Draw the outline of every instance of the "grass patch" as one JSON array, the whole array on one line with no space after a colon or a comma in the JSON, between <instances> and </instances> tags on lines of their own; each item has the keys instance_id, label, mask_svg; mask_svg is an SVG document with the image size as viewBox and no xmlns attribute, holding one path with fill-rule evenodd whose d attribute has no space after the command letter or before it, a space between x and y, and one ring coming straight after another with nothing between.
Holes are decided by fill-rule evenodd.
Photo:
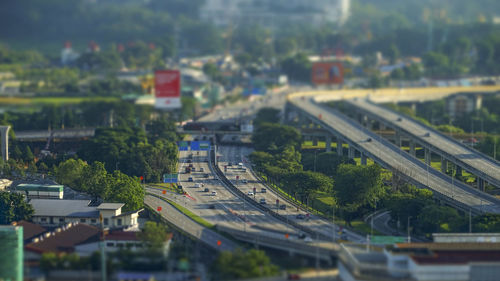
<instances>
[{"instance_id":1,"label":"grass patch","mask_svg":"<svg viewBox=\"0 0 500 281\"><path fill-rule=\"evenodd\" d=\"M42 105L49 104L59 105L62 104L76 104L84 102L105 102L118 101L120 98L110 97L36 97L32 98L10 97L0 97L0 104L17 105L29 105L38 104Z\"/></svg>"},{"instance_id":2,"label":"grass patch","mask_svg":"<svg viewBox=\"0 0 500 281\"><path fill-rule=\"evenodd\" d=\"M174 202L164 198L161 199L167 202L171 205L173 206L185 215L192 219L192 220L205 227L211 229L215 229L215 226L189 210Z\"/></svg>"},{"instance_id":3,"label":"grass patch","mask_svg":"<svg viewBox=\"0 0 500 281\"><path fill-rule=\"evenodd\" d=\"M368 224L363 221L359 220L357 220L351 222L352 228L358 232L364 233L371 234L371 225ZM385 234L381 233L375 229L373 229L373 234L376 235L383 235Z\"/></svg>"}]
</instances>

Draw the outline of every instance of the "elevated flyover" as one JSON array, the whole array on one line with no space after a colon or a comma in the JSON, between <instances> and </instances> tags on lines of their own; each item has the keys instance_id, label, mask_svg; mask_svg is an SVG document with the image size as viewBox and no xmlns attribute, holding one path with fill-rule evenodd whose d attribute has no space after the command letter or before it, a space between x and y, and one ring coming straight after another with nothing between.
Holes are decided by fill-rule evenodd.
<instances>
[{"instance_id":1,"label":"elevated flyover","mask_svg":"<svg viewBox=\"0 0 500 281\"><path fill-rule=\"evenodd\" d=\"M475 175L478 179L478 186L482 191L484 188L484 180L500 189L500 162L497 161L453 139L430 127L403 115L375 104L364 99L352 99L345 101L354 107L367 117L382 123L386 126L394 128L398 136L402 135L410 139L410 150L413 155L415 152L415 141L425 148L426 156L426 162L430 161L429 153L436 153L442 157L442 171L446 171L447 160Z\"/></svg>"},{"instance_id":2,"label":"elevated flyover","mask_svg":"<svg viewBox=\"0 0 500 281\"><path fill-rule=\"evenodd\" d=\"M452 178L436 170L409 154L405 153L398 147L363 127L358 123L335 110L319 103L321 101L329 101L328 97L322 96L315 92L293 94L289 96L285 116L286 120L298 115L310 120L337 138L338 142L346 142L349 146L349 156L353 158L356 151L361 153L362 162L366 162L367 156L385 168L399 173L401 177L421 188L427 188L433 191L436 197L447 204L455 207L466 212L471 212L475 214L480 214L485 212L500 213L500 200L474 189L460 182L453 182ZM355 93L360 97L367 96L360 92ZM341 98L345 98L346 94L342 94ZM327 149L329 144L327 141Z\"/></svg>"},{"instance_id":3,"label":"elevated flyover","mask_svg":"<svg viewBox=\"0 0 500 281\"><path fill-rule=\"evenodd\" d=\"M43 141L49 139L83 139L93 137L95 136L95 128L82 128L80 129L72 129L50 130L46 130L24 131L16 131L15 134L17 140L28 141Z\"/></svg>"}]
</instances>

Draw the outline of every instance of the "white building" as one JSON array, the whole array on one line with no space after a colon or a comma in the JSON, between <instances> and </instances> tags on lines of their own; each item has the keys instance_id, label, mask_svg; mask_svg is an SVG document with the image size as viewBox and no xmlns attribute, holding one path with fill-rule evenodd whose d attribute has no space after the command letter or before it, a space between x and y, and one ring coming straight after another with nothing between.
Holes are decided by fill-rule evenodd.
<instances>
[{"instance_id":1,"label":"white building","mask_svg":"<svg viewBox=\"0 0 500 281\"><path fill-rule=\"evenodd\" d=\"M103 203L98 206L89 206L90 200L62 200L40 199L33 199L29 202L33 207L35 211L32 219L34 223L49 227L53 227L63 225L72 222L84 223L95 226L100 226L99 218L102 217L103 221L103 226L110 229L117 228L122 228L129 229L138 227L138 217L140 210L122 213L121 208L125 205L122 203Z\"/></svg>"},{"instance_id":2,"label":"white building","mask_svg":"<svg viewBox=\"0 0 500 281\"><path fill-rule=\"evenodd\" d=\"M350 0L206 0L205 4L200 11L201 17L214 23L219 26L223 26L242 23L258 23L266 26L291 22L303 22L314 25L318 25L328 22L332 22L342 24L349 18Z\"/></svg>"},{"instance_id":3,"label":"white building","mask_svg":"<svg viewBox=\"0 0 500 281\"><path fill-rule=\"evenodd\" d=\"M386 281L393 280L439 281L489 281L500 280L500 243L486 243L404 243L384 248L374 247L369 248L365 245L341 245L338 264L339 274L339 279L344 281L367 280L382 280Z\"/></svg>"}]
</instances>

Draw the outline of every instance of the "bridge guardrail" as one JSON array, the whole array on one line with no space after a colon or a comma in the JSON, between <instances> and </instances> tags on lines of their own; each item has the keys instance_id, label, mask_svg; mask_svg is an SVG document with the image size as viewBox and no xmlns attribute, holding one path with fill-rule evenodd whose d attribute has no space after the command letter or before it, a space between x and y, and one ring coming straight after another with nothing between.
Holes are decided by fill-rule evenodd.
<instances>
[{"instance_id":1,"label":"bridge guardrail","mask_svg":"<svg viewBox=\"0 0 500 281\"><path fill-rule=\"evenodd\" d=\"M326 240L330 240L332 238L316 232L293 221L289 220L275 212L269 209L255 201L250 198L233 184L223 173L215 162L216 154L212 147L210 151L210 163L215 171L220 180L229 188L241 198L258 209L289 225L290 225L299 230L310 235L312 237L316 237L316 235L322 239Z\"/></svg>"}]
</instances>

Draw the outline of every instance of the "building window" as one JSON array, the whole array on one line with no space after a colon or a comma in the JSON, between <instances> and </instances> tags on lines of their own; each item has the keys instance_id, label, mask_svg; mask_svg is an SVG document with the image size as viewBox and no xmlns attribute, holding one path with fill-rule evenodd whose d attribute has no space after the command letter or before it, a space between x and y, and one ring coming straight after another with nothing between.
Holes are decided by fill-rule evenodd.
<instances>
[{"instance_id":1,"label":"building window","mask_svg":"<svg viewBox=\"0 0 500 281\"><path fill-rule=\"evenodd\" d=\"M96 223L98 221L95 219L91 219L92 224L93 223Z\"/></svg>"},{"instance_id":2,"label":"building window","mask_svg":"<svg viewBox=\"0 0 500 281\"><path fill-rule=\"evenodd\" d=\"M87 220L83 218L81 219L80 220L81 223L85 223L86 221Z\"/></svg>"},{"instance_id":3,"label":"building window","mask_svg":"<svg viewBox=\"0 0 500 281\"><path fill-rule=\"evenodd\" d=\"M104 220L104 225L108 225L109 223L109 219L108 218L104 218L103 222Z\"/></svg>"},{"instance_id":4,"label":"building window","mask_svg":"<svg viewBox=\"0 0 500 281\"><path fill-rule=\"evenodd\" d=\"M47 218L41 218L40 221L42 222L46 222L47 220Z\"/></svg>"},{"instance_id":5,"label":"building window","mask_svg":"<svg viewBox=\"0 0 500 281\"><path fill-rule=\"evenodd\" d=\"M123 248L124 246L124 244L122 243L117 243L118 248Z\"/></svg>"},{"instance_id":6,"label":"building window","mask_svg":"<svg viewBox=\"0 0 500 281\"><path fill-rule=\"evenodd\" d=\"M108 247L114 247L114 243L113 242L109 242L105 245Z\"/></svg>"},{"instance_id":7,"label":"building window","mask_svg":"<svg viewBox=\"0 0 500 281\"><path fill-rule=\"evenodd\" d=\"M64 218L59 218L59 222L64 222Z\"/></svg>"},{"instance_id":8,"label":"building window","mask_svg":"<svg viewBox=\"0 0 500 281\"><path fill-rule=\"evenodd\" d=\"M117 219L117 225L120 226L122 225L122 219Z\"/></svg>"}]
</instances>

